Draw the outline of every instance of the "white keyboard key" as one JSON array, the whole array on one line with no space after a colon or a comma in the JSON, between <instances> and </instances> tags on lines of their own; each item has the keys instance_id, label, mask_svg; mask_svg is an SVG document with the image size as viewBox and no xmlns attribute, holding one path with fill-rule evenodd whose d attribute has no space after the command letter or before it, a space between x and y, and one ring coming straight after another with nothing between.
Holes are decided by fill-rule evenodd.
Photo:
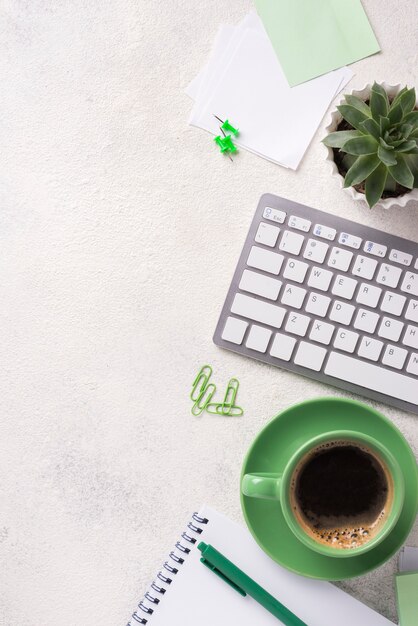
<instances>
[{"instance_id":1,"label":"white keyboard key","mask_svg":"<svg viewBox=\"0 0 418 626\"><path fill-rule=\"evenodd\" d=\"M327 263L331 267L341 271L347 271L350 265L353 255L351 251L336 247L333 247Z\"/></svg>"},{"instance_id":2,"label":"white keyboard key","mask_svg":"<svg viewBox=\"0 0 418 626\"><path fill-rule=\"evenodd\" d=\"M321 370L323 362L327 353L326 349L304 341L301 341L294 359L295 364L317 371Z\"/></svg>"},{"instance_id":3,"label":"white keyboard key","mask_svg":"<svg viewBox=\"0 0 418 626\"><path fill-rule=\"evenodd\" d=\"M288 259L283 275L283 277L294 282L303 283L309 266L308 264L298 260L294 259Z\"/></svg>"},{"instance_id":4,"label":"white keyboard key","mask_svg":"<svg viewBox=\"0 0 418 626\"><path fill-rule=\"evenodd\" d=\"M239 285L239 289L273 300L277 300L277 299L282 283L281 281L250 270L244 270Z\"/></svg>"},{"instance_id":5,"label":"white keyboard key","mask_svg":"<svg viewBox=\"0 0 418 626\"><path fill-rule=\"evenodd\" d=\"M365 362L351 356L335 352L331 352L325 368L325 374L332 376L346 382L358 385L364 388L377 392L414 404L418 404L418 387L416 379L404 375L381 367L372 363Z\"/></svg>"},{"instance_id":6,"label":"white keyboard key","mask_svg":"<svg viewBox=\"0 0 418 626\"><path fill-rule=\"evenodd\" d=\"M237 293L235 297L231 308L231 312L242 316L277 328L281 327L286 311L286 310L281 307L271 304L243 294Z\"/></svg>"},{"instance_id":7,"label":"white keyboard key","mask_svg":"<svg viewBox=\"0 0 418 626\"><path fill-rule=\"evenodd\" d=\"M308 282L308 286L323 291L327 291L334 273L319 267L313 266L309 276Z\"/></svg>"},{"instance_id":8,"label":"white keyboard key","mask_svg":"<svg viewBox=\"0 0 418 626\"><path fill-rule=\"evenodd\" d=\"M255 325L252 325L246 341L246 347L257 351L265 354L271 335L272 335L272 331L263 327Z\"/></svg>"},{"instance_id":9,"label":"white keyboard key","mask_svg":"<svg viewBox=\"0 0 418 626\"><path fill-rule=\"evenodd\" d=\"M332 288L332 294L341 297L348 299L351 299L354 293L356 287L358 283L357 281L346 276L341 275L337 275L334 284Z\"/></svg>"},{"instance_id":10,"label":"white keyboard key","mask_svg":"<svg viewBox=\"0 0 418 626\"><path fill-rule=\"evenodd\" d=\"M270 207L266 207L264 210L263 215L264 218L274 222L282 224L285 221L286 217L286 212L285 212L281 210L274 209Z\"/></svg>"},{"instance_id":11,"label":"white keyboard key","mask_svg":"<svg viewBox=\"0 0 418 626\"><path fill-rule=\"evenodd\" d=\"M415 375L418 376L418 353L411 353L411 355L407 366L406 369L407 372Z\"/></svg>"},{"instance_id":12,"label":"white keyboard key","mask_svg":"<svg viewBox=\"0 0 418 626\"><path fill-rule=\"evenodd\" d=\"M305 336L308 327L311 320L311 318L307 316L291 311L290 310L289 314L285 329L287 332L301 336Z\"/></svg>"},{"instance_id":13,"label":"white keyboard key","mask_svg":"<svg viewBox=\"0 0 418 626\"><path fill-rule=\"evenodd\" d=\"M377 282L383 284L388 287L395 288L397 287L402 271L401 269L391 265L384 263L382 263L379 270L377 278Z\"/></svg>"},{"instance_id":14,"label":"white keyboard key","mask_svg":"<svg viewBox=\"0 0 418 626\"><path fill-rule=\"evenodd\" d=\"M393 292L386 291L380 307L382 311L398 316L401 315L403 309L406 301L406 297Z\"/></svg>"},{"instance_id":15,"label":"white keyboard key","mask_svg":"<svg viewBox=\"0 0 418 626\"><path fill-rule=\"evenodd\" d=\"M284 289L282 295L281 302L286 305L293 308L299 309L302 307L304 299L306 294L306 290L302 288L292 285L287 284Z\"/></svg>"},{"instance_id":16,"label":"white keyboard key","mask_svg":"<svg viewBox=\"0 0 418 626\"><path fill-rule=\"evenodd\" d=\"M356 297L356 301L361 304L368 306L371 308L376 308L381 294L382 293L382 289L373 285L362 283L359 289Z\"/></svg>"},{"instance_id":17,"label":"white keyboard key","mask_svg":"<svg viewBox=\"0 0 418 626\"><path fill-rule=\"evenodd\" d=\"M378 330L378 335L381 337L392 341L397 342L404 326L405 325L401 322L392 318L387 317L383 317L380 326Z\"/></svg>"},{"instance_id":18,"label":"white keyboard key","mask_svg":"<svg viewBox=\"0 0 418 626\"><path fill-rule=\"evenodd\" d=\"M289 227L305 232L309 232L311 226L311 222L309 220L301 218L297 216L291 215L288 222Z\"/></svg>"},{"instance_id":19,"label":"white keyboard key","mask_svg":"<svg viewBox=\"0 0 418 626\"><path fill-rule=\"evenodd\" d=\"M408 353L407 350L388 344L386 348L382 358L382 363L396 369L402 369Z\"/></svg>"},{"instance_id":20,"label":"white keyboard key","mask_svg":"<svg viewBox=\"0 0 418 626\"><path fill-rule=\"evenodd\" d=\"M317 320L315 319L308 339L327 345L329 345L335 326L327 323L321 320Z\"/></svg>"},{"instance_id":21,"label":"white keyboard key","mask_svg":"<svg viewBox=\"0 0 418 626\"><path fill-rule=\"evenodd\" d=\"M413 258L411 254L405 253L401 251L394 249L393 248L390 252L389 256L389 260L403 265L408 266L411 264Z\"/></svg>"},{"instance_id":22,"label":"white keyboard key","mask_svg":"<svg viewBox=\"0 0 418 626\"><path fill-rule=\"evenodd\" d=\"M296 339L292 337L280 333L276 333L270 352L271 356L285 361L289 361L292 355L294 347L296 343Z\"/></svg>"},{"instance_id":23,"label":"white keyboard key","mask_svg":"<svg viewBox=\"0 0 418 626\"><path fill-rule=\"evenodd\" d=\"M405 345L409 346L413 348L418 349L418 327L412 325L408 325L404 336L402 342Z\"/></svg>"},{"instance_id":24,"label":"white keyboard key","mask_svg":"<svg viewBox=\"0 0 418 626\"><path fill-rule=\"evenodd\" d=\"M385 257L387 251L387 247L384 245L369 241L366 241L363 248L364 251L370 254L378 257L383 258Z\"/></svg>"},{"instance_id":25,"label":"white keyboard key","mask_svg":"<svg viewBox=\"0 0 418 626\"><path fill-rule=\"evenodd\" d=\"M354 322L354 328L373 335L380 317L377 313L360 308L357 313L356 318Z\"/></svg>"},{"instance_id":26,"label":"white keyboard key","mask_svg":"<svg viewBox=\"0 0 418 626\"><path fill-rule=\"evenodd\" d=\"M354 236L348 233L342 232L339 237L338 241L339 243L355 249L359 249L363 240L360 237Z\"/></svg>"},{"instance_id":27,"label":"white keyboard key","mask_svg":"<svg viewBox=\"0 0 418 626\"><path fill-rule=\"evenodd\" d=\"M330 298L324 295L313 292L309 294L307 303L305 308L307 312L317 316L324 317L327 313L331 300Z\"/></svg>"},{"instance_id":28,"label":"white keyboard key","mask_svg":"<svg viewBox=\"0 0 418 626\"><path fill-rule=\"evenodd\" d=\"M302 247L304 239L304 236L294 232L290 231L285 231L282 236L279 246L279 249L291 254L298 255Z\"/></svg>"},{"instance_id":29,"label":"white keyboard key","mask_svg":"<svg viewBox=\"0 0 418 626\"><path fill-rule=\"evenodd\" d=\"M335 239L336 234L336 230L332 228L320 224L316 224L314 227L313 234L319 237L332 241Z\"/></svg>"},{"instance_id":30,"label":"white keyboard key","mask_svg":"<svg viewBox=\"0 0 418 626\"><path fill-rule=\"evenodd\" d=\"M412 321L418 322L418 301L416 300L411 299L409 302L408 307L405 314L405 318Z\"/></svg>"},{"instance_id":31,"label":"white keyboard key","mask_svg":"<svg viewBox=\"0 0 418 626\"><path fill-rule=\"evenodd\" d=\"M222 333L222 338L226 341L239 345L241 344L246 330L248 326L248 323L242 320L232 317L228 317L225 324L224 329Z\"/></svg>"},{"instance_id":32,"label":"white keyboard key","mask_svg":"<svg viewBox=\"0 0 418 626\"><path fill-rule=\"evenodd\" d=\"M404 279L400 288L401 290L409 294L414 296L418 296L418 274L410 272L406 272Z\"/></svg>"},{"instance_id":33,"label":"white keyboard key","mask_svg":"<svg viewBox=\"0 0 418 626\"><path fill-rule=\"evenodd\" d=\"M361 255L358 255L355 259L352 271L353 274L367 280L371 280L373 278L377 265L377 261Z\"/></svg>"},{"instance_id":34,"label":"white keyboard key","mask_svg":"<svg viewBox=\"0 0 418 626\"><path fill-rule=\"evenodd\" d=\"M329 245L324 242L321 242L314 239L309 239L305 248L303 255L303 257L317 263L323 263L329 247Z\"/></svg>"},{"instance_id":35,"label":"white keyboard key","mask_svg":"<svg viewBox=\"0 0 418 626\"><path fill-rule=\"evenodd\" d=\"M380 341L369 337L363 337L361 341L360 346L358 350L358 355L373 361L377 361L378 360L384 344Z\"/></svg>"},{"instance_id":36,"label":"white keyboard key","mask_svg":"<svg viewBox=\"0 0 418 626\"><path fill-rule=\"evenodd\" d=\"M347 303L336 300L334 303L329 316L332 321L335 321L341 324L348 325L350 324L355 308L355 307Z\"/></svg>"},{"instance_id":37,"label":"white keyboard key","mask_svg":"<svg viewBox=\"0 0 418 626\"><path fill-rule=\"evenodd\" d=\"M337 330L337 332L334 341L334 347L341 350L351 353L354 352L359 336L357 333L341 328Z\"/></svg>"},{"instance_id":38,"label":"white keyboard key","mask_svg":"<svg viewBox=\"0 0 418 626\"><path fill-rule=\"evenodd\" d=\"M277 275L279 274L284 258L282 255L266 249L256 246L252 246L247 262L247 265L263 271Z\"/></svg>"},{"instance_id":39,"label":"white keyboard key","mask_svg":"<svg viewBox=\"0 0 418 626\"><path fill-rule=\"evenodd\" d=\"M255 241L261 244L271 247L275 246L280 232L280 228L272 225L261 222L259 225L255 238Z\"/></svg>"}]
</instances>

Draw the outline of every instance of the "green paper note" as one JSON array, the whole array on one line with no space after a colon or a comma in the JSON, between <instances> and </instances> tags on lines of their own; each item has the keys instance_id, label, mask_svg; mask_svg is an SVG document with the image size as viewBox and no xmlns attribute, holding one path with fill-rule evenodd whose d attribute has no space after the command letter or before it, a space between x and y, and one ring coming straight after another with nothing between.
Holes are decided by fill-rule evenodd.
<instances>
[{"instance_id":1,"label":"green paper note","mask_svg":"<svg viewBox=\"0 0 418 626\"><path fill-rule=\"evenodd\" d=\"M360 0L255 0L257 11L263 22L290 86L294 86L378 52L380 48L363 8Z\"/></svg>"},{"instance_id":2,"label":"green paper note","mask_svg":"<svg viewBox=\"0 0 418 626\"><path fill-rule=\"evenodd\" d=\"M403 572L396 575L397 600L398 606L398 615L400 622L400 626L416 626L418 622L418 600L417 596L418 584L418 572Z\"/></svg>"}]
</instances>

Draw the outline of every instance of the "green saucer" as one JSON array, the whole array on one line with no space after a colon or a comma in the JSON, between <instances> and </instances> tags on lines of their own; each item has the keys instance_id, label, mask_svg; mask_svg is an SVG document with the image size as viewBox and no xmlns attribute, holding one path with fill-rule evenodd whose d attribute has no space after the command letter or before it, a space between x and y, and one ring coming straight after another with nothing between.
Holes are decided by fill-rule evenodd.
<instances>
[{"instance_id":1,"label":"green saucer","mask_svg":"<svg viewBox=\"0 0 418 626\"><path fill-rule=\"evenodd\" d=\"M415 458L407 442L401 433L386 417L364 404L346 399L329 397L310 400L290 407L267 424L254 441L244 461L241 477L245 474L253 472L281 472L287 460L308 439L326 432L340 429L357 430L377 439L391 451L401 467L405 483L405 503L399 519L391 534L372 550L361 555L342 559L322 555L311 550L299 541L289 528L283 516L279 502L248 497L241 494L241 505L248 527L259 545L271 558L286 568L298 574L313 578L327 580L341 580L362 575L378 567L392 556L404 543L415 521L418 505L418 473Z\"/></svg>"}]
</instances>

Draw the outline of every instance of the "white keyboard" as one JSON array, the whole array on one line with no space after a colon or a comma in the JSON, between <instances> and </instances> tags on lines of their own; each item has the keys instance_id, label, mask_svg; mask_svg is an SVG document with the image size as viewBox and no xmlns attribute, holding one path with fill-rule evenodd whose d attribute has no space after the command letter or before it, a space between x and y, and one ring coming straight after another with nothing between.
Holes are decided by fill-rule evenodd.
<instances>
[{"instance_id":1,"label":"white keyboard","mask_svg":"<svg viewBox=\"0 0 418 626\"><path fill-rule=\"evenodd\" d=\"M214 342L222 347L418 414L418 244L266 193L261 198L252 223L214 334Z\"/></svg>"}]
</instances>

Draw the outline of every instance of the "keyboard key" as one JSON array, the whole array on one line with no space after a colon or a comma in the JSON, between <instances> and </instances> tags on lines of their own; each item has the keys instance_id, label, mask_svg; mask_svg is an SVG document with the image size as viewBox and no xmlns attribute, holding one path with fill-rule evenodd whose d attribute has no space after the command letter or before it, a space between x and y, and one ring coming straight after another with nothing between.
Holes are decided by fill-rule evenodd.
<instances>
[{"instance_id":1,"label":"keyboard key","mask_svg":"<svg viewBox=\"0 0 418 626\"><path fill-rule=\"evenodd\" d=\"M371 280L373 278L377 265L377 261L361 255L358 255L355 260L352 271L353 274L367 280Z\"/></svg>"},{"instance_id":2,"label":"keyboard key","mask_svg":"<svg viewBox=\"0 0 418 626\"><path fill-rule=\"evenodd\" d=\"M369 285L365 283L361 283L360 287L356 297L356 301L361 304L368 306L371 308L376 308L381 294L382 293L382 289L373 285Z\"/></svg>"},{"instance_id":3,"label":"keyboard key","mask_svg":"<svg viewBox=\"0 0 418 626\"><path fill-rule=\"evenodd\" d=\"M313 292L309 294L309 296L305 308L307 312L317 316L324 317L327 313L331 300L329 297L319 294Z\"/></svg>"},{"instance_id":4,"label":"keyboard key","mask_svg":"<svg viewBox=\"0 0 418 626\"><path fill-rule=\"evenodd\" d=\"M397 287L402 271L401 269L391 265L384 263L380 267L379 272L377 278L377 282L383 284L388 287L395 288Z\"/></svg>"},{"instance_id":5,"label":"keyboard key","mask_svg":"<svg viewBox=\"0 0 418 626\"><path fill-rule=\"evenodd\" d=\"M250 270L244 270L239 285L239 289L273 300L277 300L280 289L282 285L281 281Z\"/></svg>"},{"instance_id":6,"label":"keyboard key","mask_svg":"<svg viewBox=\"0 0 418 626\"><path fill-rule=\"evenodd\" d=\"M341 275L337 275L334 284L332 288L332 294L341 297L348 299L351 299L354 293L355 289L357 285L357 281L346 276Z\"/></svg>"},{"instance_id":7,"label":"keyboard key","mask_svg":"<svg viewBox=\"0 0 418 626\"><path fill-rule=\"evenodd\" d=\"M392 341L397 342L401 334L404 324L401 322L392 318L387 317L383 317L378 331L379 336Z\"/></svg>"},{"instance_id":8,"label":"keyboard key","mask_svg":"<svg viewBox=\"0 0 418 626\"><path fill-rule=\"evenodd\" d=\"M255 238L255 241L261 244L271 247L275 246L280 232L280 228L272 225L261 222L259 225Z\"/></svg>"},{"instance_id":9,"label":"keyboard key","mask_svg":"<svg viewBox=\"0 0 418 626\"><path fill-rule=\"evenodd\" d=\"M292 285L287 284L284 289L281 300L282 303L289 306L293 308L299 309L302 307L304 299L306 294L306 290L302 288Z\"/></svg>"},{"instance_id":10,"label":"keyboard key","mask_svg":"<svg viewBox=\"0 0 418 626\"><path fill-rule=\"evenodd\" d=\"M272 331L263 327L255 325L252 325L246 341L246 346L251 349L255 350L262 353L265 353L271 336L272 335Z\"/></svg>"},{"instance_id":11,"label":"keyboard key","mask_svg":"<svg viewBox=\"0 0 418 626\"><path fill-rule=\"evenodd\" d=\"M308 282L308 286L323 291L327 291L334 273L319 267L313 266L309 276Z\"/></svg>"},{"instance_id":12,"label":"keyboard key","mask_svg":"<svg viewBox=\"0 0 418 626\"><path fill-rule=\"evenodd\" d=\"M325 368L325 374L370 390L414 404L418 404L418 386L415 379L368 362L363 361L351 356L335 352L331 352Z\"/></svg>"},{"instance_id":13,"label":"keyboard key","mask_svg":"<svg viewBox=\"0 0 418 626\"><path fill-rule=\"evenodd\" d=\"M247 265L254 268L277 275L279 274L284 258L282 255L266 249L256 246L252 246L247 262Z\"/></svg>"},{"instance_id":14,"label":"keyboard key","mask_svg":"<svg viewBox=\"0 0 418 626\"><path fill-rule=\"evenodd\" d=\"M386 291L380 307L382 311L389 313L393 315L400 316L404 307L407 298L394 292Z\"/></svg>"},{"instance_id":15,"label":"keyboard key","mask_svg":"<svg viewBox=\"0 0 418 626\"><path fill-rule=\"evenodd\" d=\"M333 247L327 264L329 266L341 271L347 271L350 265L351 261L353 257L353 253L347 250L341 249L343 248Z\"/></svg>"},{"instance_id":16,"label":"keyboard key","mask_svg":"<svg viewBox=\"0 0 418 626\"><path fill-rule=\"evenodd\" d=\"M363 240L360 237L354 236L344 232L342 232L339 237L338 241L339 243L355 249L359 249Z\"/></svg>"},{"instance_id":17,"label":"keyboard key","mask_svg":"<svg viewBox=\"0 0 418 626\"><path fill-rule=\"evenodd\" d=\"M335 327L334 325L323 322L325 321L315 319L308 339L327 345L330 343Z\"/></svg>"},{"instance_id":18,"label":"keyboard key","mask_svg":"<svg viewBox=\"0 0 418 626\"><path fill-rule=\"evenodd\" d=\"M411 353L411 355L407 366L406 369L407 372L415 375L418 376L418 353Z\"/></svg>"},{"instance_id":19,"label":"keyboard key","mask_svg":"<svg viewBox=\"0 0 418 626\"><path fill-rule=\"evenodd\" d=\"M412 255L398 250L392 249L390 252L389 256L389 260L403 265L408 266L411 264L413 258Z\"/></svg>"},{"instance_id":20,"label":"keyboard key","mask_svg":"<svg viewBox=\"0 0 418 626\"><path fill-rule=\"evenodd\" d=\"M396 369L402 369L408 353L406 350L390 344L387 345L382 359L382 363Z\"/></svg>"},{"instance_id":21,"label":"keyboard key","mask_svg":"<svg viewBox=\"0 0 418 626\"><path fill-rule=\"evenodd\" d=\"M314 239L309 239L303 254L304 258L308 259L316 263L323 263L329 247L329 245L324 242L320 242Z\"/></svg>"},{"instance_id":22,"label":"keyboard key","mask_svg":"<svg viewBox=\"0 0 418 626\"><path fill-rule=\"evenodd\" d=\"M369 337L363 337L361 341L360 346L358 350L358 355L373 361L378 361L379 357L384 344L380 341L376 339Z\"/></svg>"},{"instance_id":23,"label":"keyboard key","mask_svg":"<svg viewBox=\"0 0 418 626\"><path fill-rule=\"evenodd\" d=\"M305 219L293 215L289 217L289 219L288 223L289 227L305 232L309 232L311 226L311 222L309 220Z\"/></svg>"},{"instance_id":24,"label":"keyboard key","mask_svg":"<svg viewBox=\"0 0 418 626\"><path fill-rule=\"evenodd\" d=\"M375 330L380 317L377 313L360 308L357 313L356 318L354 322L354 328L370 334L374 333Z\"/></svg>"},{"instance_id":25,"label":"keyboard key","mask_svg":"<svg viewBox=\"0 0 418 626\"><path fill-rule=\"evenodd\" d=\"M356 346L359 336L357 333L341 328L337 330L334 341L334 347L341 350L352 353Z\"/></svg>"},{"instance_id":26,"label":"keyboard key","mask_svg":"<svg viewBox=\"0 0 418 626\"><path fill-rule=\"evenodd\" d=\"M305 336L308 327L311 320L309 317L292 311L289 314L285 329L287 332L301 336Z\"/></svg>"},{"instance_id":27,"label":"keyboard key","mask_svg":"<svg viewBox=\"0 0 418 626\"><path fill-rule=\"evenodd\" d=\"M246 330L248 326L248 323L242 320L232 317L228 317L225 324L224 329L222 333L222 339L239 345L241 344Z\"/></svg>"},{"instance_id":28,"label":"keyboard key","mask_svg":"<svg viewBox=\"0 0 418 626\"><path fill-rule=\"evenodd\" d=\"M271 304L243 294L237 293L235 297L231 308L231 312L242 316L277 328L281 327L286 311L286 310L281 307Z\"/></svg>"},{"instance_id":29,"label":"keyboard key","mask_svg":"<svg viewBox=\"0 0 418 626\"><path fill-rule=\"evenodd\" d=\"M412 325L408 325L404 336L402 340L402 343L413 348L418 349L418 327Z\"/></svg>"},{"instance_id":30,"label":"keyboard key","mask_svg":"<svg viewBox=\"0 0 418 626\"><path fill-rule=\"evenodd\" d=\"M307 263L302 262L295 259L288 259L285 270L284 269L283 277L294 282L303 283L309 266Z\"/></svg>"},{"instance_id":31,"label":"keyboard key","mask_svg":"<svg viewBox=\"0 0 418 626\"><path fill-rule=\"evenodd\" d=\"M336 300L334 303L329 316L332 321L335 321L341 324L348 325L350 324L355 308L355 307L347 303Z\"/></svg>"},{"instance_id":32,"label":"keyboard key","mask_svg":"<svg viewBox=\"0 0 418 626\"><path fill-rule=\"evenodd\" d=\"M418 269L418 257L415 261L414 265L414 269Z\"/></svg>"},{"instance_id":33,"label":"keyboard key","mask_svg":"<svg viewBox=\"0 0 418 626\"><path fill-rule=\"evenodd\" d=\"M294 363L312 370L319 371L321 370L323 362L327 353L326 349L304 341L301 341L300 343L294 359Z\"/></svg>"},{"instance_id":34,"label":"keyboard key","mask_svg":"<svg viewBox=\"0 0 418 626\"><path fill-rule=\"evenodd\" d=\"M332 241L335 239L336 234L336 230L332 228L320 224L316 224L314 227L313 234L319 237Z\"/></svg>"},{"instance_id":35,"label":"keyboard key","mask_svg":"<svg viewBox=\"0 0 418 626\"><path fill-rule=\"evenodd\" d=\"M418 322L418 301L416 300L411 299L409 302L408 307L405 314L406 319L413 321Z\"/></svg>"},{"instance_id":36,"label":"keyboard key","mask_svg":"<svg viewBox=\"0 0 418 626\"><path fill-rule=\"evenodd\" d=\"M290 231L285 231L282 236L279 246L279 249L291 254L298 255L302 247L304 239L304 236L294 232Z\"/></svg>"},{"instance_id":37,"label":"keyboard key","mask_svg":"<svg viewBox=\"0 0 418 626\"><path fill-rule=\"evenodd\" d=\"M387 247L384 245L380 244L370 241L366 241L363 248L364 251L370 254L378 257L383 258L385 257L387 251Z\"/></svg>"},{"instance_id":38,"label":"keyboard key","mask_svg":"<svg viewBox=\"0 0 418 626\"><path fill-rule=\"evenodd\" d=\"M292 337L280 333L276 333L270 352L271 356L278 358L285 361L289 361L292 355L294 347L296 343L296 339Z\"/></svg>"},{"instance_id":39,"label":"keyboard key","mask_svg":"<svg viewBox=\"0 0 418 626\"><path fill-rule=\"evenodd\" d=\"M286 216L286 212L280 210L274 209L270 207L266 207L264 210L263 215L264 218L281 224L285 222Z\"/></svg>"},{"instance_id":40,"label":"keyboard key","mask_svg":"<svg viewBox=\"0 0 418 626\"><path fill-rule=\"evenodd\" d=\"M418 296L418 274L410 272L406 272L405 276L400 288L401 290L410 294L414 296Z\"/></svg>"}]
</instances>

